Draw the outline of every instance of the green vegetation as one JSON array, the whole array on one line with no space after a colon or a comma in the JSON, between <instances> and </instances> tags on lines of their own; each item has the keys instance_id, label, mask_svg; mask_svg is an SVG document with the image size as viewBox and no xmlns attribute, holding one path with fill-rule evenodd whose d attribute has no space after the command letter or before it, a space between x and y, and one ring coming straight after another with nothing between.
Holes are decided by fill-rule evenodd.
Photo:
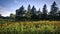
<instances>
[{"instance_id":1,"label":"green vegetation","mask_svg":"<svg viewBox=\"0 0 60 34\"><path fill-rule=\"evenodd\" d=\"M18 9L16 10L16 14L12 14L11 12L10 16L4 17L3 15L2 17L0 13L0 34L60 34L60 21L57 20L60 20L60 9L59 11L56 3L57 2L53 2L52 6L51 4L51 9L49 13L48 12L46 4L45 3L41 12L39 8L38 12L35 7L36 6L32 6L32 9L29 4L27 10L25 10L23 5ZM55 20L57 21L54 21Z\"/></svg>"},{"instance_id":2,"label":"green vegetation","mask_svg":"<svg viewBox=\"0 0 60 34\"><path fill-rule=\"evenodd\" d=\"M26 21L14 22L2 21L0 21L0 34L60 34L60 21L51 21L45 20L47 21Z\"/></svg>"}]
</instances>

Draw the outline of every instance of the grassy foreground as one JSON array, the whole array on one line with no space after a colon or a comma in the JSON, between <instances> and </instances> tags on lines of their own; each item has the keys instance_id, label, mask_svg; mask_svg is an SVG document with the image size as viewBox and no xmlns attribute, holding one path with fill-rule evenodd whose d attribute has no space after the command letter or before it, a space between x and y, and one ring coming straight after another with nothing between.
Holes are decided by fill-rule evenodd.
<instances>
[{"instance_id":1,"label":"grassy foreground","mask_svg":"<svg viewBox=\"0 0 60 34\"><path fill-rule=\"evenodd\" d=\"M60 21L51 21L45 20L47 21L26 21L14 22L4 21L0 21L0 34L60 34Z\"/></svg>"}]
</instances>

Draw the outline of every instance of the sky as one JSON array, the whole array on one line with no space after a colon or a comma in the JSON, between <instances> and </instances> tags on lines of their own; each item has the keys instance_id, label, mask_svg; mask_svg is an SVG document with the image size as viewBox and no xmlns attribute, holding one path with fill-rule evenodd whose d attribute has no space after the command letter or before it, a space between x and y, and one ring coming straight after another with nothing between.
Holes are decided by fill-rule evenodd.
<instances>
[{"instance_id":1,"label":"sky","mask_svg":"<svg viewBox=\"0 0 60 34\"><path fill-rule=\"evenodd\" d=\"M49 11L51 6L54 1L56 2L58 7L60 8L60 0L0 0L0 14L2 14L2 16L9 16L11 12L12 13L15 14L16 10L17 9L18 9L23 5L26 10L29 4L31 5L31 9L33 5L34 5L37 10L40 8L42 12L43 5L46 4L47 6L47 10Z\"/></svg>"}]
</instances>

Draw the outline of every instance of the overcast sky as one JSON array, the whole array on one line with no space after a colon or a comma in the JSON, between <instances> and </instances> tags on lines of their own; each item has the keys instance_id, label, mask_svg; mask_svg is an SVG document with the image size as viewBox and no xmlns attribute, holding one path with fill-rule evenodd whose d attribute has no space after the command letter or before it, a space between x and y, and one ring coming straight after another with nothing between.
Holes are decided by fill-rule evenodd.
<instances>
[{"instance_id":1,"label":"overcast sky","mask_svg":"<svg viewBox=\"0 0 60 34\"><path fill-rule=\"evenodd\" d=\"M55 1L56 2L58 7L60 8L60 0L0 0L0 14L2 14L4 16L9 16L10 12L11 13L15 14L15 10L19 8L23 5L25 8L26 10L27 8L27 7L30 3L31 7L34 5L38 11L39 8L42 10L43 5L46 4L47 6L48 12L50 9L51 4Z\"/></svg>"}]
</instances>

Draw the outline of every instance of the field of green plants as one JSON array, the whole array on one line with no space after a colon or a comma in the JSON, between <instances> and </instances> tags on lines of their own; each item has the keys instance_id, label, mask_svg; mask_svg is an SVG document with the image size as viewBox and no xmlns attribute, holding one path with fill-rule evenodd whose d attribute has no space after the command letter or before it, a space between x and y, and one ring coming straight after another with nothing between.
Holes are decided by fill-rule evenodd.
<instances>
[{"instance_id":1,"label":"field of green plants","mask_svg":"<svg viewBox=\"0 0 60 34\"><path fill-rule=\"evenodd\" d=\"M0 34L60 34L60 21L50 21L48 20L44 21L46 20L42 21L43 20L39 21L23 21L17 22L13 22L9 21L11 22L7 21L2 21L4 20L0 21Z\"/></svg>"}]
</instances>

